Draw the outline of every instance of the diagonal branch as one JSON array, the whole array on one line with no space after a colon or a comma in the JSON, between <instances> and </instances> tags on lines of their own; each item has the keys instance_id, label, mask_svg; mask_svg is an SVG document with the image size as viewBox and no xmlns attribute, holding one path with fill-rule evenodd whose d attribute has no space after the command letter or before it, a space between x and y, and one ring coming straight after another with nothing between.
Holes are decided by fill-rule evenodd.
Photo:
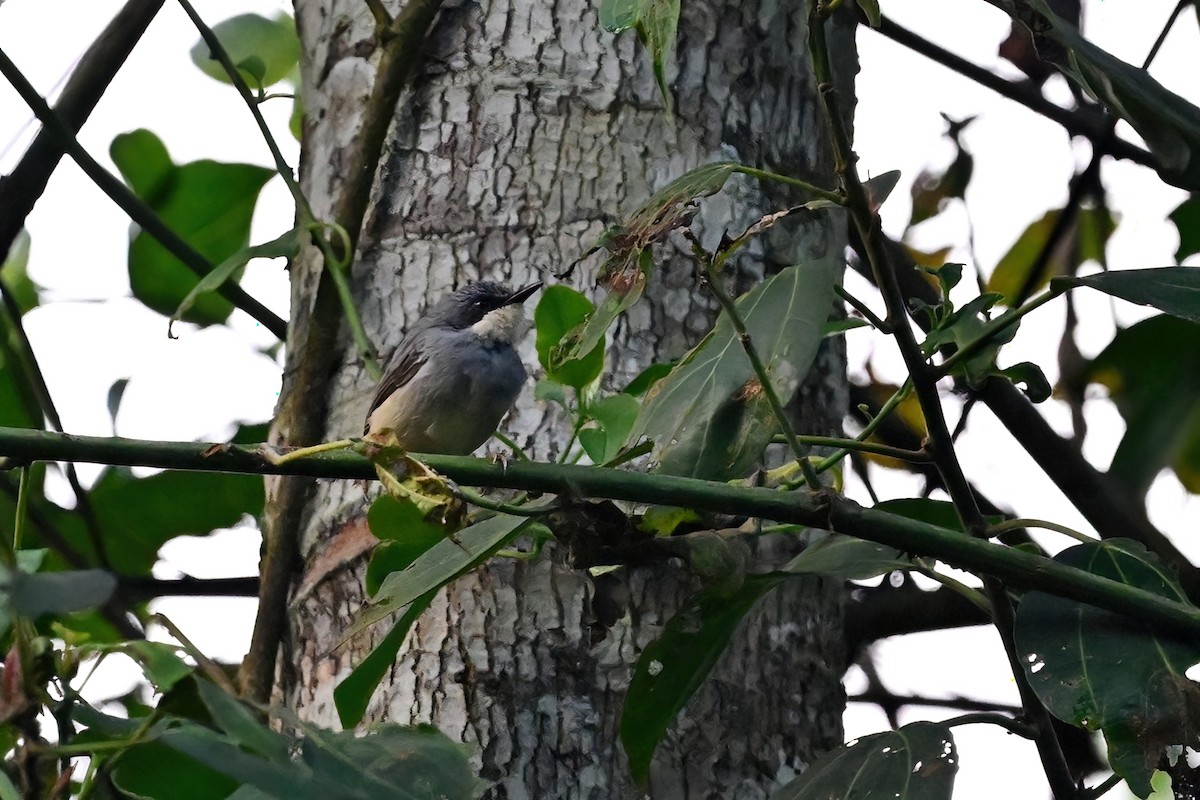
<instances>
[{"instance_id":1,"label":"diagonal branch","mask_svg":"<svg viewBox=\"0 0 1200 800\"><path fill-rule=\"evenodd\" d=\"M201 277L210 273L214 266L163 222L161 218L120 180L107 171L87 153L69 128L48 105L4 52L0 49L0 71L32 110L47 131L56 137L60 145L76 162L88 177L144 230L156 239L173 255L190 270ZM247 293L235 283L226 282L217 290L221 295L251 316L280 339L286 338L287 323Z\"/></svg>"}]
</instances>

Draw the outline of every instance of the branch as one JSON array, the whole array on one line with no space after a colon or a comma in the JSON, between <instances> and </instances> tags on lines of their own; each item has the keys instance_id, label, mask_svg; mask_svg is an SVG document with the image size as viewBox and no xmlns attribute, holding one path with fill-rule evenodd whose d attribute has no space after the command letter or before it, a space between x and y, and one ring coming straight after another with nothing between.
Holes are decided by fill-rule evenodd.
<instances>
[{"instance_id":1,"label":"branch","mask_svg":"<svg viewBox=\"0 0 1200 800\"><path fill-rule=\"evenodd\" d=\"M420 460L460 484L685 507L718 513L749 516L844 533L920 556L936 558L951 566L1001 579L1016 588L1042 591L1131 617L1159 629L1193 637L1200 635L1200 609L1036 555L879 510L864 508L846 498L829 493L813 495L672 476L643 474L607 468L528 462L502 464L472 457L416 454ZM325 452L274 465L265 455L267 445L150 441L82 436L0 427L0 455L27 461L71 461L201 471L298 475L338 479L375 480L374 463L352 451Z\"/></svg>"},{"instance_id":2,"label":"branch","mask_svg":"<svg viewBox=\"0 0 1200 800\"><path fill-rule=\"evenodd\" d=\"M123 183L97 163L79 143L72 132L46 103L6 54L0 49L0 71L32 110L47 131L57 138L61 147L67 152L89 178L146 232L157 240L188 269L202 277L212 271L214 265L165 224L159 216ZM282 340L286 337L287 323L248 294L237 283L225 282L217 291L234 305L244 311Z\"/></svg>"},{"instance_id":3,"label":"branch","mask_svg":"<svg viewBox=\"0 0 1200 800\"><path fill-rule=\"evenodd\" d=\"M161 579L150 577L119 577L120 595L134 602L141 602L160 597L257 597L259 585L258 576L204 579L188 576L175 579Z\"/></svg>"},{"instance_id":4,"label":"branch","mask_svg":"<svg viewBox=\"0 0 1200 800\"><path fill-rule=\"evenodd\" d=\"M110 82L161 7L164 0L129 0L86 51L73 71L54 107L55 112L69 129L76 132L82 127ZM49 178L61 159L64 150L53 133L43 129L35 138L13 171L0 182L0 253L7 253L30 212L43 193Z\"/></svg>"},{"instance_id":5,"label":"branch","mask_svg":"<svg viewBox=\"0 0 1200 800\"><path fill-rule=\"evenodd\" d=\"M1061 107L1049 101L1031 84L1010 82L929 41L883 17L876 32L934 61L1063 126L1070 134L1087 138L1099 147L1106 139L1104 118L1087 116ZM1103 147L1114 157L1130 160L1158 171L1161 165L1150 152L1120 139L1113 139Z\"/></svg>"}]
</instances>

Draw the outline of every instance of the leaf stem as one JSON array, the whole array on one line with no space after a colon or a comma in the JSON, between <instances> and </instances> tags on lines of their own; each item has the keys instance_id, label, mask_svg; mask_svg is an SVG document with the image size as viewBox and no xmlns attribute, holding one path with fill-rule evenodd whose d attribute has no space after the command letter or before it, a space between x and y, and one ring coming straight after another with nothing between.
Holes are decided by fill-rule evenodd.
<instances>
[{"instance_id":1,"label":"leaf stem","mask_svg":"<svg viewBox=\"0 0 1200 800\"><path fill-rule=\"evenodd\" d=\"M835 191L824 189L801 179L748 166L738 165L734 171L750 176L794 186L837 205L842 205L846 202L842 195Z\"/></svg>"},{"instance_id":2,"label":"leaf stem","mask_svg":"<svg viewBox=\"0 0 1200 800\"><path fill-rule=\"evenodd\" d=\"M875 442L844 438L807 435L801 435L796 436L800 443L807 446L840 448L845 450L862 452L891 457L900 460L917 463L927 463L931 461L930 455L922 450L911 450ZM788 443L781 437L774 437L773 442L784 444Z\"/></svg>"},{"instance_id":3,"label":"leaf stem","mask_svg":"<svg viewBox=\"0 0 1200 800\"><path fill-rule=\"evenodd\" d=\"M1072 528L1050 521L1032 518L1018 518L1007 520L990 527L987 532L988 538L995 538L1009 531L1025 528L1036 528L1050 530L1060 533L1082 543L1095 543L1097 539Z\"/></svg>"},{"instance_id":4,"label":"leaf stem","mask_svg":"<svg viewBox=\"0 0 1200 800\"><path fill-rule=\"evenodd\" d=\"M1012 733L1026 739L1035 739L1037 735L1035 728L1003 714L984 712L974 712L962 715L940 722L948 727L970 724L992 724L1000 726Z\"/></svg>"}]
</instances>

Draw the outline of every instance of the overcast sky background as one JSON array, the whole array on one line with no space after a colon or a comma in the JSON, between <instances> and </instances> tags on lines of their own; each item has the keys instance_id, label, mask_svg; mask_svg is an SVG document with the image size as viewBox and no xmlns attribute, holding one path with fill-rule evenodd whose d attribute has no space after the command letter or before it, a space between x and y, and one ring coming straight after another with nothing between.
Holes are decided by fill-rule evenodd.
<instances>
[{"instance_id":1,"label":"overcast sky background","mask_svg":"<svg viewBox=\"0 0 1200 800\"><path fill-rule=\"evenodd\" d=\"M227 327L176 326L180 339L168 340L165 320L130 298L125 266L129 220L66 158L30 218L32 278L43 288L42 305L26 316L27 327L68 432L112 435L105 397L115 379L129 378L115 432L133 438L222 440L237 422L269 419L281 380L278 360L264 353L274 339L240 311ZM865 176L899 168L904 177L883 209L884 228L899 236L909 216L909 185L924 167L944 167L953 156L939 111L957 118L979 115L962 138L977 159L967 202L918 227L910 241L925 250L959 243L950 260L971 261L965 248L970 214L979 264L986 275L1029 223L1065 201L1072 170L1091 156L1085 143L1073 145L1060 127L873 33L864 30L858 39L863 71L858 75L857 148ZM200 74L187 55L198 36L179 7L168 1L80 134L84 146L111 170L107 149L114 136L143 126L156 132L177 164L203 158L271 165L268 153L235 91ZM885 684L895 692L1016 702L1016 693L997 637L989 628L890 639L875 648ZM7 0L0 8L0 46L43 94L54 95L75 61L122 4L113 0ZM985 409L976 409L959 451L968 475L984 492L1021 513L1091 530ZM1107 251L1112 269L1171 265L1178 239L1166 216L1185 196L1142 167L1109 160L1103 175L1119 224ZM984 2L883 0L883 11L900 24L1011 79L1021 74L994 54L1008 31L1008 18ZM1048 797L1033 745L988 725L956 728L961 764L956 797ZM1085 4L1085 34L1118 57L1140 65L1172 8L1173 0L1091 0ZM249 599L168 600L157 603L206 653L227 660L239 660L247 647L256 603ZM180 539L164 547L161 577L250 575L256 572L259 536L249 525L204 539ZM1200 103L1195 77L1200 43L1196 15L1186 11L1156 61L1151 73L1173 91ZM1163 475L1150 492L1150 515L1195 561L1200 555L1194 531L1195 503L1172 476ZM1058 301L1025 320L1001 364L1038 360L1052 382L1057 378L1051 358L1063 325L1063 303ZM1078 293L1084 355L1093 356L1110 340L1116 322L1126 325L1147 315L1146 309L1111 303L1100 293ZM0 173L10 172L37 128L32 115L6 83L0 86ZM860 374L868 360L877 377L900 382L904 372L890 342L858 330L848 335L852 369ZM1103 468L1120 440L1124 424L1111 404L1098 397L1087 405L1090 430L1086 455ZM282 262L254 261L247 270L242 286L279 314L286 317L288 289ZM291 226L291 201L279 179L265 187L252 230L253 243L270 240ZM247 10L272 16L291 7L277 0L202 0L195 5L210 25ZM887 721L875 707L851 704L845 716L847 738L886 729ZM291 103L279 99L263 106L290 163L296 166L299 146L285 130ZM913 484L906 476L875 470L876 487L883 497L911 495ZM114 660L96 680L96 695L114 693L131 672ZM1070 431L1066 408L1051 400L1040 408L1057 428ZM955 714L922 708L902 715L902 722ZM1053 99L1066 102L1066 83L1055 77L1047 87ZM862 281L850 276L847 286L864 297L872 297ZM852 670L846 683L851 694L863 687L861 675ZM70 492L55 484L54 497L67 504ZM1042 540L1055 550L1068 544L1054 537ZM849 492L864 500L863 488L850 481ZM85 478L98 470L81 464ZM1137 138L1123 123L1120 135Z\"/></svg>"}]
</instances>

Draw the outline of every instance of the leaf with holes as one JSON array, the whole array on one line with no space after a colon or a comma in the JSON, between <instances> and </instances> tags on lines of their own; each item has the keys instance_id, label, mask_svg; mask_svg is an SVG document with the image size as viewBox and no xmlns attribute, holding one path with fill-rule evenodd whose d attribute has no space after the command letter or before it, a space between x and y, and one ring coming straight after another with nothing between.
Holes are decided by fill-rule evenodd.
<instances>
[{"instance_id":1,"label":"leaf with holes","mask_svg":"<svg viewBox=\"0 0 1200 800\"><path fill-rule=\"evenodd\" d=\"M738 590L731 595L722 588L705 590L693 605L681 610L668 622L659 638L644 649L635 668L626 696L620 723L620 736L634 780L645 785L654 751L669 726L703 682L723 652L735 630L760 597L786 578L779 575L748 576Z\"/></svg>"},{"instance_id":2,"label":"leaf with holes","mask_svg":"<svg viewBox=\"0 0 1200 800\"><path fill-rule=\"evenodd\" d=\"M865 736L825 755L810 766L802 775L773 794L771 800L827 800L831 798L887 798L897 800L950 800L958 767L958 757L950 727L934 722L915 722L893 731Z\"/></svg>"},{"instance_id":3,"label":"leaf with holes","mask_svg":"<svg viewBox=\"0 0 1200 800\"><path fill-rule=\"evenodd\" d=\"M1195 744L1200 733L1200 687L1185 676L1186 669L1200 661L1200 644L1153 632L1143 621L1117 615L1088 605L1035 591L1023 596L1015 621L1015 642L1031 686L1050 712L1067 723L1104 732L1111 766L1140 798L1150 794L1150 778L1166 746ZM1139 543L1131 540L1115 539L1077 545L1057 554L1055 561L1184 603L1189 602L1174 576Z\"/></svg>"}]
</instances>

